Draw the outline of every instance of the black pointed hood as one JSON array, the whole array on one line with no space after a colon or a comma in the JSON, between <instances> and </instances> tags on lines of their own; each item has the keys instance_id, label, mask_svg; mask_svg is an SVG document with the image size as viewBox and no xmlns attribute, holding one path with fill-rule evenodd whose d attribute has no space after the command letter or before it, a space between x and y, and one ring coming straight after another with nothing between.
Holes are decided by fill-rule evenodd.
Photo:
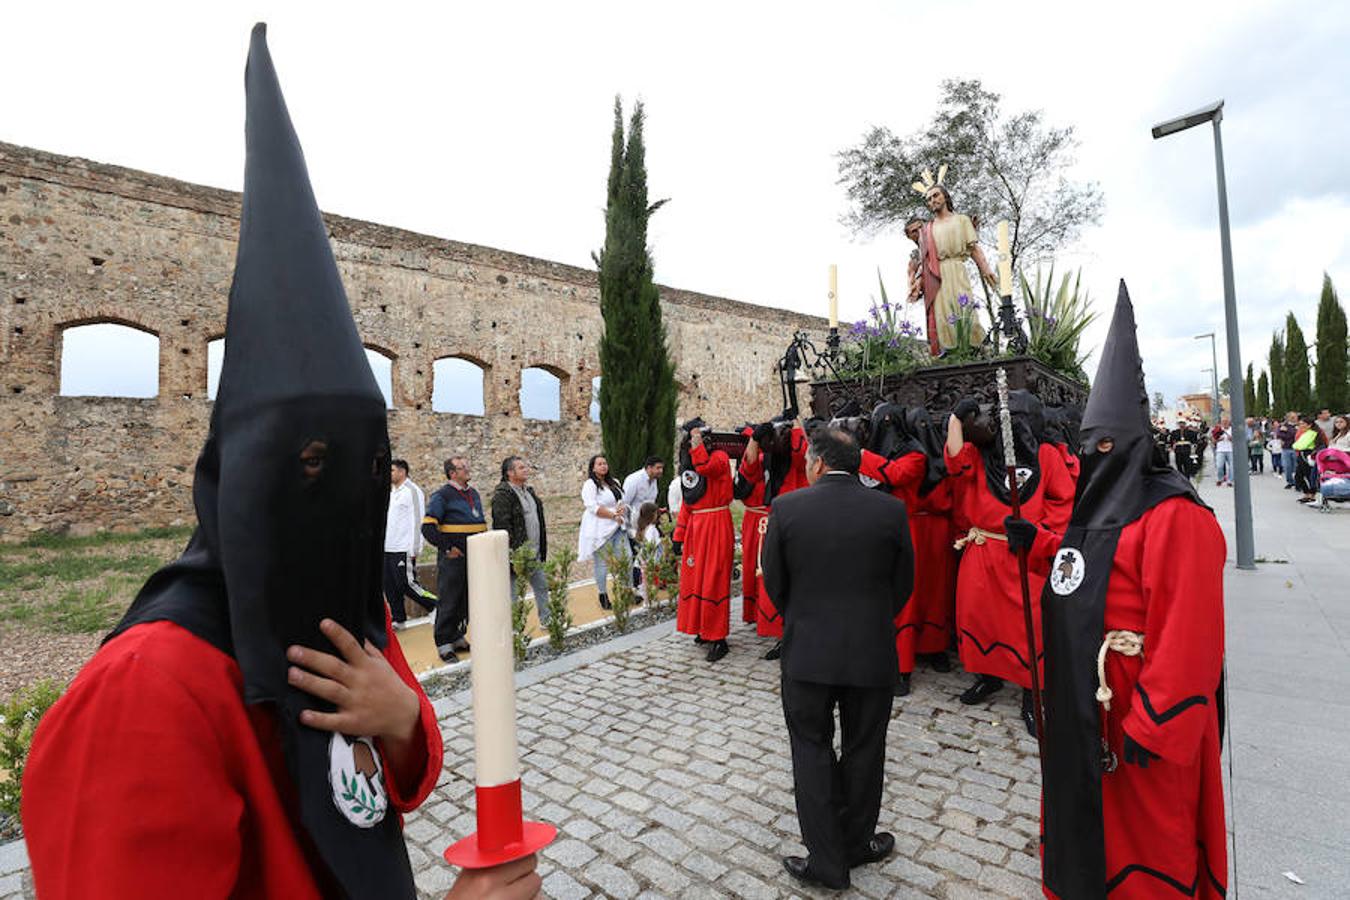
<instances>
[{"instance_id":1,"label":"black pointed hood","mask_svg":"<svg viewBox=\"0 0 1350 900\"><path fill-rule=\"evenodd\" d=\"M284 755L299 801L299 819L327 871L317 873L330 891L349 896L412 897L415 891L396 813L379 803L374 782L360 810L342 800L329 767L345 753L349 764L357 736L332 735L299 725L300 711L333 707L289 686L285 650L292 643L336 653L318 629L320 620L331 617L354 635L384 649L387 639L380 577L389 483L389 456L385 405L364 354L266 43L265 25L254 27L245 76L247 101L245 182L235 274L229 297L224 361L208 437L198 461L193 491L199 526L181 559L152 576L113 636L141 622L172 620L234 656L243 674L245 703L274 706Z\"/></svg>"},{"instance_id":2,"label":"black pointed hood","mask_svg":"<svg viewBox=\"0 0 1350 900\"><path fill-rule=\"evenodd\" d=\"M1196 498L1190 482L1169 466L1156 464L1147 393L1139 350L1134 312L1125 283L1122 279L1113 318L1081 422L1079 447L1082 463L1071 523L1089 529L1119 528L1133 521L1166 496L1184 493ZM1106 454L1097 451L1099 441L1109 438L1115 446Z\"/></svg>"}]
</instances>

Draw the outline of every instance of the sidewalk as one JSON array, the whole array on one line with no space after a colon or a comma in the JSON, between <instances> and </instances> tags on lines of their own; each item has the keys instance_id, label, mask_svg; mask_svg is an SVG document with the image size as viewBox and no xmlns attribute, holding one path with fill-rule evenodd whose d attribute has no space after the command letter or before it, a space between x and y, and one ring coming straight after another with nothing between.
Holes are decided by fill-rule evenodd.
<instances>
[{"instance_id":1,"label":"sidewalk","mask_svg":"<svg viewBox=\"0 0 1350 900\"><path fill-rule=\"evenodd\" d=\"M1350 505L1323 514L1295 502L1298 494L1269 473L1251 476L1257 570L1241 572L1234 567L1234 490L1205 482L1201 494L1214 508L1228 540L1229 562L1225 572L1228 688L1230 727L1226 741L1231 753L1230 822L1236 822L1238 893L1239 898L1273 897L1326 898L1350 896L1350 718L1350 599L1345 571L1350 562ZM1300 885L1282 875L1291 871L1307 883Z\"/></svg>"}]
</instances>

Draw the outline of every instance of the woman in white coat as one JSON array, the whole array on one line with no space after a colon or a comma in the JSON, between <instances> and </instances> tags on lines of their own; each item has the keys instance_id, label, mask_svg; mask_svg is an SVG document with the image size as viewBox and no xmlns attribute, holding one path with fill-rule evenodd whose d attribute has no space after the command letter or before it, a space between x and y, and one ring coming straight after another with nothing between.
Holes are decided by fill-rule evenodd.
<instances>
[{"instance_id":1,"label":"woman in white coat","mask_svg":"<svg viewBox=\"0 0 1350 900\"><path fill-rule=\"evenodd\" d=\"M626 560L618 571L627 572L628 542L624 525L627 511L621 501L623 488L611 473L605 456L597 454L588 461L587 478L582 487L581 496L585 509L580 525L578 540L578 561L593 560L595 580L601 609L611 609L607 591L608 566L604 557L609 552L620 555Z\"/></svg>"}]
</instances>

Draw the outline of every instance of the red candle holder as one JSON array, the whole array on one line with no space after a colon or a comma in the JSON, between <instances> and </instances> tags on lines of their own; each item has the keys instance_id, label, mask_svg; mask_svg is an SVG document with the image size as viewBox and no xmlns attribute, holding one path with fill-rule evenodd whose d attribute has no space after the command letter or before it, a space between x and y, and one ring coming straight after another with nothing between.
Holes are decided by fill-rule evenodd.
<instances>
[{"instance_id":1,"label":"red candle holder","mask_svg":"<svg viewBox=\"0 0 1350 900\"><path fill-rule=\"evenodd\" d=\"M546 823L524 821L523 817L520 779L505 784L491 787L476 786L476 802L477 831L452 845L444 852L444 858L453 865L468 869L486 868L506 863L529 856L551 843L557 835L557 827Z\"/></svg>"}]
</instances>

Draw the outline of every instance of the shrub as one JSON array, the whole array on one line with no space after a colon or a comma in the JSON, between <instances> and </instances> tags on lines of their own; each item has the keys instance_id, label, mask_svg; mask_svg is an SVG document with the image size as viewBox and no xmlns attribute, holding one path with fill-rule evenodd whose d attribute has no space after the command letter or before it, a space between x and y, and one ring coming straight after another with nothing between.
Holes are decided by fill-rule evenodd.
<instances>
[{"instance_id":1,"label":"shrub","mask_svg":"<svg viewBox=\"0 0 1350 900\"><path fill-rule=\"evenodd\" d=\"M615 551L610 547L606 547L602 554L609 571L609 596L616 629L621 633L627 630L630 612L634 604L636 592L632 584L631 571L631 561L627 553Z\"/></svg>"},{"instance_id":2,"label":"shrub","mask_svg":"<svg viewBox=\"0 0 1350 900\"><path fill-rule=\"evenodd\" d=\"M573 624L569 601L569 588L571 568L576 559L576 552L569 547L565 546L552 554L545 565L549 596L548 601L549 619L547 628L550 646L559 651L563 649L566 636Z\"/></svg>"},{"instance_id":3,"label":"shrub","mask_svg":"<svg viewBox=\"0 0 1350 900\"><path fill-rule=\"evenodd\" d=\"M540 567L535 548L526 542L510 553L512 573L512 607L511 612L513 631L513 645L515 657L518 661L523 661L530 642L528 627L529 603L523 598L530 576Z\"/></svg>"},{"instance_id":4,"label":"shrub","mask_svg":"<svg viewBox=\"0 0 1350 900\"><path fill-rule=\"evenodd\" d=\"M0 771L6 772L6 778L0 781L0 817L17 817L19 812L21 782L34 731L42 717L61 695L63 689L53 681L42 681L18 692L0 707Z\"/></svg>"}]
</instances>

